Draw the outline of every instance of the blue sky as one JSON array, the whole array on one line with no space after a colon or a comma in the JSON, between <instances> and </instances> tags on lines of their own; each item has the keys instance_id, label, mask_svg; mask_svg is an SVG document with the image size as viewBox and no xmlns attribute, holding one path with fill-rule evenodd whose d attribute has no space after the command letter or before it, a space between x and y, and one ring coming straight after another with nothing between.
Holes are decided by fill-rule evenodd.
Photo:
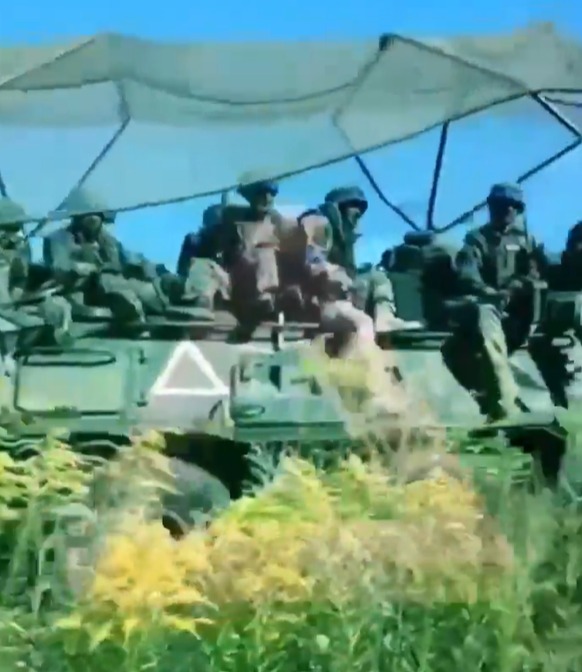
<instances>
[{"instance_id":1,"label":"blue sky","mask_svg":"<svg viewBox=\"0 0 582 672\"><path fill-rule=\"evenodd\" d=\"M510 31L532 21L550 21L582 40L582 11L573 0L496 0L465 2L458 0L412 0L402 3L374 0L310 1L222 0L216 3L170 0L160 3L126 0L100 3L71 0L12 2L0 1L0 41L5 44L43 41L113 31L166 40L235 40L368 37L384 32L399 32L413 36ZM493 180L509 180L566 142L563 131L538 114L515 122L510 116L483 115L458 124L452 129L436 217L443 224L482 197ZM568 227L582 217L580 193L580 155L579 151L531 182L526 190L529 208L528 224L533 232L553 249L561 246ZM370 156L367 163L388 196L414 216L422 219L428 197L437 139L434 133ZM196 201L122 215L115 229L125 244L173 267L184 233L198 227L202 210L210 201ZM371 192L354 162L346 163L297 177L281 185L281 203L310 206L320 201L328 189L339 184L356 183ZM370 193L371 206L363 225L359 252L361 260L376 261L382 250L400 239L407 228ZM464 233L461 227L451 234L456 239Z\"/></svg>"}]
</instances>

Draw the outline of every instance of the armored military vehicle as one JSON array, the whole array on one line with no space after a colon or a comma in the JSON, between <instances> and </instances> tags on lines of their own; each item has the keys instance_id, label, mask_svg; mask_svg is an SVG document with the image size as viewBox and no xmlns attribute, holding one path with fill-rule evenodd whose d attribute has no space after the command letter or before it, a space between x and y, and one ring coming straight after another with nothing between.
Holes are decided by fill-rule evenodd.
<instances>
[{"instance_id":1,"label":"armored military vehicle","mask_svg":"<svg viewBox=\"0 0 582 672\"><path fill-rule=\"evenodd\" d=\"M98 35L73 44L3 50L0 60L0 124L16 131L30 128L53 133L72 128L79 142L70 150L87 151L95 129L113 125L114 132L77 184L96 192L116 213L229 190L247 168L256 168L256 147L269 147L270 164L263 177L282 178L353 156L382 201L415 229L387 254L399 317L419 324L378 340L387 351L386 376L393 376L407 393L418 394L432 410L439 426L493 432L501 429L516 443L530 449L540 441L557 455L564 445L550 395L525 350L515 354L513 364L526 412L510 423L487 429L471 392L460 387L441 360L440 347L448 329L434 310L445 288L423 286L425 263L442 264L443 279L450 270L452 247L439 241L450 228L462 225L483 203L443 227L434 223L434 209L450 124L472 113L527 98L568 129L573 141L565 148L517 179L523 182L580 144L580 134L543 92L579 87L582 46L563 39L546 25L508 36L464 38L421 42L395 35L350 44L206 45L163 45L118 35ZM56 346L34 307L42 297L62 290L40 272L39 291L25 299L29 318L24 325L11 318L13 305L5 306L1 325L4 380L0 393L5 431L38 438L53 427L67 427L75 442L123 443L133 431L152 428L167 432L169 453L197 468L197 475L212 474L237 496L245 470L243 454L250 445L354 441L353 419L338 391L301 364L303 349L317 330L317 324L287 320L284 315L257 328L247 344L228 342L236 322L227 305L219 306L212 321L187 306L170 305L165 315L141 325L116 325L108 309L74 305L71 344L67 347ZM443 126L425 225L413 221L384 195L361 157L364 152L417 135L439 125ZM47 215L35 208L36 186L29 190L27 206L35 236L80 212L56 208ZM2 195L18 196L11 193L11 174L0 166ZM537 311L542 320L544 289L539 287ZM398 428L397 416L382 431Z\"/></svg>"}]
</instances>

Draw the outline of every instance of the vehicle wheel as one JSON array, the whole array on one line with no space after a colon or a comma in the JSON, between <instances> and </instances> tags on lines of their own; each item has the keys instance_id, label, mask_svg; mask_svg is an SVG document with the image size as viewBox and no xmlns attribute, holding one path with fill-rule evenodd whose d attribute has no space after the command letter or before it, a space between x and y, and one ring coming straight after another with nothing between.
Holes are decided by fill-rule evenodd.
<instances>
[{"instance_id":1,"label":"vehicle wheel","mask_svg":"<svg viewBox=\"0 0 582 672\"><path fill-rule=\"evenodd\" d=\"M176 492L166 494L163 499L163 523L174 536L181 536L196 523L205 521L228 506L231 502L229 491L221 481L197 465L185 462L175 458L171 458L170 463L175 479L174 487Z\"/></svg>"}]
</instances>

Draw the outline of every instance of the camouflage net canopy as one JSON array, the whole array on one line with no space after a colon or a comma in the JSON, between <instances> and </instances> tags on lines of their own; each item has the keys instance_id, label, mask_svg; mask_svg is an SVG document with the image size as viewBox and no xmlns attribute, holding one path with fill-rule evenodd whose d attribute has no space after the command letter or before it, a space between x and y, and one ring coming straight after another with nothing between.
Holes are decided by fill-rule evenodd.
<instances>
[{"instance_id":1,"label":"camouflage net canopy","mask_svg":"<svg viewBox=\"0 0 582 672\"><path fill-rule=\"evenodd\" d=\"M126 210L219 192L236 184L242 174L251 169L259 176L280 178L408 138L449 120L541 90L579 91L582 80L582 44L557 34L552 26L544 24L508 36L464 37L420 41L396 35L354 42L316 42L163 44L115 34L105 34L54 46L14 47L0 49L0 188L24 206L32 219L58 210L68 194L80 181L111 210Z\"/></svg>"}]
</instances>

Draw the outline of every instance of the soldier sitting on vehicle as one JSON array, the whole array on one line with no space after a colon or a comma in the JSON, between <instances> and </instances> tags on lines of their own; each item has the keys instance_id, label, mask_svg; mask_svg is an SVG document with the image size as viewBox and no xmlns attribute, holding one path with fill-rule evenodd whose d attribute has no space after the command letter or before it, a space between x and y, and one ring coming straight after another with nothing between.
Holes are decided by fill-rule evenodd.
<instances>
[{"instance_id":1,"label":"soldier sitting on vehicle","mask_svg":"<svg viewBox=\"0 0 582 672\"><path fill-rule=\"evenodd\" d=\"M501 419L523 410L518 395L518 389L509 361L509 355L528 341L534 319L534 302L536 289L545 261L541 249L526 231L519 217L525 211L525 203L521 187L510 184L495 184L488 195L489 223L468 233L456 260L460 293L467 299L460 302L451 337L446 340L442 348L443 357L448 367L462 385L477 392L477 400L483 413L491 420ZM547 372L544 359L552 343L538 343L533 348L530 342L530 352L545 381Z\"/></svg>"},{"instance_id":2,"label":"soldier sitting on vehicle","mask_svg":"<svg viewBox=\"0 0 582 672\"><path fill-rule=\"evenodd\" d=\"M206 211L202 228L196 234L188 234L183 243L178 264L178 272L183 275L189 269L197 269L200 290L205 286L209 303L218 290L223 296L228 293L226 280L220 269L224 269L228 275L233 312L241 322L252 324L273 316L277 306L280 287L279 256L284 229L294 228L274 207L274 201L279 189L278 184L271 180L252 181L249 177L239 186L238 193L246 199L249 205L237 205L213 206Z\"/></svg>"},{"instance_id":3,"label":"soldier sitting on vehicle","mask_svg":"<svg viewBox=\"0 0 582 672\"><path fill-rule=\"evenodd\" d=\"M19 326L25 327L36 324L35 313L50 329L58 343L66 333L70 320L70 306L62 296L35 296L35 290L39 289L43 277L36 265L32 264L30 242L22 235L23 224L28 218L22 206L7 198L1 198L0 203L0 300L2 317Z\"/></svg>"},{"instance_id":4,"label":"soldier sitting on vehicle","mask_svg":"<svg viewBox=\"0 0 582 672\"><path fill-rule=\"evenodd\" d=\"M289 269L295 269L293 281L300 292L303 306L311 308L320 324L322 331L331 335L331 352L338 356L347 357L362 345L366 348L374 347L376 334L409 326L394 315L390 280L378 269L368 269L363 273L357 270L354 259L355 231L359 219L367 207L364 195L357 187L331 191L325 204L316 209L309 210L299 217L297 229L286 227L281 257L282 268L286 268L283 278L288 281L290 276ZM341 202L341 209L336 205Z\"/></svg>"},{"instance_id":5,"label":"soldier sitting on vehicle","mask_svg":"<svg viewBox=\"0 0 582 672\"><path fill-rule=\"evenodd\" d=\"M149 262L141 255L131 254L104 226L114 222L115 217L87 194L80 190L71 196L68 207L74 211L85 213L72 216L70 225L53 233L45 239L43 249L45 263L63 286L63 290L71 301L78 309L85 305L109 308L116 319L123 322L144 321L146 313L163 314L167 309L170 302L185 298L186 284L182 279Z\"/></svg>"},{"instance_id":6,"label":"soldier sitting on vehicle","mask_svg":"<svg viewBox=\"0 0 582 672\"><path fill-rule=\"evenodd\" d=\"M582 291L582 221L578 222L569 230L564 251L561 256L559 268L559 289L566 291Z\"/></svg>"},{"instance_id":7,"label":"soldier sitting on vehicle","mask_svg":"<svg viewBox=\"0 0 582 672\"><path fill-rule=\"evenodd\" d=\"M578 222L569 230L564 250L558 258L548 255L549 266L548 271L549 292L545 303L543 319L539 329L543 337L542 342L553 342L557 345L545 353L549 378L546 382L551 391L556 404L565 407L569 405L568 396L570 394L579 399L582 392L582 222Z\"/></svg>"},{"instance_id":8,"label":"soldier sitting on vehicle","mask_svg":"<svg viewBox=\"0 0 582 672\"><path fill-rule=\"evenodd\" d=\"M379 334L406 327L405 323L396 317L392 285L388 277L382 270L375 268L368 268L363 271L359 270L355 261L355 244L359 236L357 229L360 220L368 208L368 201L359 187L345 187L332 190L326 195L324 203L316 209L308 211L301 216L299 220L304 231L307 244L308 255L324 259L335 271L336 277L340 268L344 276L344 284L349 284L351 300L355 308L371 317L374 332Z\"/></svg>"},{"instance_id":9,"label":"soldier sitting on vehicle","mask_svg":"<svg viewBox=\"0 0 582 672\"><path fill-rule=\"evenodd\" d=\"M213 315L217 298L225 302L231 298L230 277L223 267L224 263L224 242L225 234L223 226L223 205L213 205L205 210L201 228L197 231L186 235L182 244L177 265L177 274L189 283L190 291L197 296L197 305L206 309Z\"/></svg>"}]
</instances>

